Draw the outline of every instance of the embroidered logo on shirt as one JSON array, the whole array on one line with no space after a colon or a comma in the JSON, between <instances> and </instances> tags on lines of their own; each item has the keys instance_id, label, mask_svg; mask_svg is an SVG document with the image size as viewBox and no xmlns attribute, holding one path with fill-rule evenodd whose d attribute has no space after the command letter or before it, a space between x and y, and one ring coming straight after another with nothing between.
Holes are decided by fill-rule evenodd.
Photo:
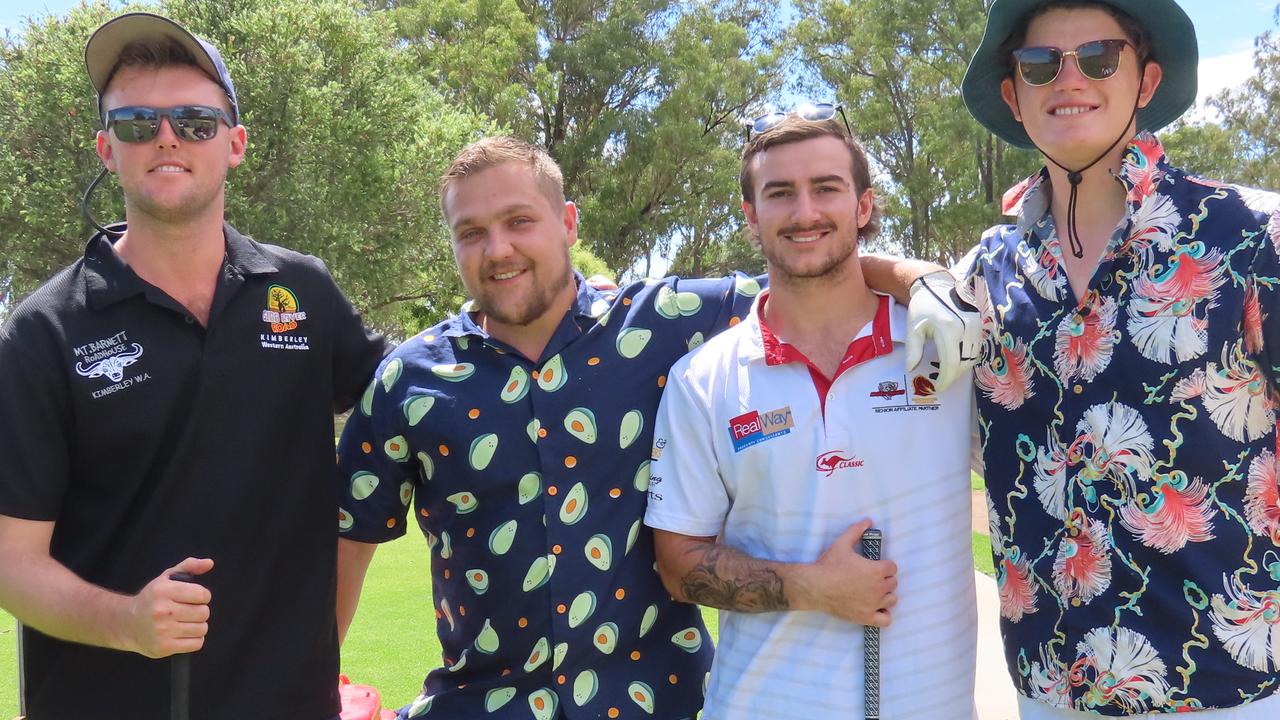
<instances>
[{"instance_id":1,"label":"embroidered logo on shirt","mask_svg":"<svg viewBox=\"0 0 1280 720\"><path fill-rule=\"evenodd\" d=\"M792 412L789 406L766 412L752 411L731 419L728 428L735 452L776 437L788 434L794 425Z\"/></svg>"},{"instance_id":2,"label":"embroidered logo on shirt","mask_svg":"<svg viewBox=\"0 0 1280 720\"><path fill-rule=\"evenodd\" d=\"M862 468L866 462L841 450L824 452L815 459L815 469L829 477L839 470L849 468Z\"/></svg>"},{"instance_id":3,"label":"embroidered logo on shirt","mask_svg":"<svg viewBox=\"0 0 1280 720\"><path fill-rule=\"evenodd\" d=\"M901 388L898 382L894 381L884 381L879 383L877 390L870 393L869 396L888 400L906 394L906 390Z\"/></svg>"},{"instance_id":4,"label":"embroidered logo on shirt","mask_svg":"<svg viewBox=\"0 0 1280 720\"><path fill-rule=\"evenodd\" d=\"M877 414L894 412L931 411L939 409L940 405L935 384L938 372L934 371L915 375L908 383L906 375L900 380L886 380L879 383L876 390L869 393L869 397L879 400L872 403L872 410Z\"/></svg>"},{"instance_id":5,"label":"embroidered logo on shirt","mask_svg":"<svg viewBox=\"0 0 1280 720\"><path fill-rule=\"evenodd\" d=\"M262 314L262 321L270 325L271 334L260 334L260 342L263 348L293 350L309 350L308 337L289 334L298 328L300 323L308 318L306 312L301 311L299 302L295 294L284 286L272 284L268 289L266 307Z\"/></svg>"},{"instance_id":6,"label":"embroidered logo on shirt","mask_svg":"<svg viewBox=\"0 0 1280 720\"><path fill-rule=\"evenodd\" d=\"M96 399L114 393L150 379L149 374L145 373L126 379L124 375L126 369L138 362L144 353L144 347L136 342L130 342L126 332L122 331L110 337L98 340L73 348L73 354L77 361L74 369L79 376L91 379L105 377L114 384L93 391L92 397Z\"/></svg>"}]
</instances>

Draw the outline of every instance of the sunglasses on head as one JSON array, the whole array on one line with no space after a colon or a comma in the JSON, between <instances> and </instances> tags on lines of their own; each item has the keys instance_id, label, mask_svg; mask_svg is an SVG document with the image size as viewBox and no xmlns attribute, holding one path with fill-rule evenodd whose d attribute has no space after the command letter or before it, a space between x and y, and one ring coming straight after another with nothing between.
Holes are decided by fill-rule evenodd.
<instances>
[{"instance_id":1,"label":"sunglasses on head","mask_svg":"<svg viewBox=\"0 0 1280 720\"><path fill-rule=\"evenodd\" d=\"M1088 42L1080 45L1074 50L1067 51L1054 47L1030 47L1012 51L1019 73L1024 82L1032 86L1043 86L1052 83L1059 75L1066 56L1074 56L1078 68L1082 75L1091 80L1100 81L1114 76L1119 69L1124 48L1133 46L1129 41L1121 39L1107 39Z\"/></svg>"},{"instance_id":2,"label":"sunglasses on head","mask_svg":"<svg viewBox=\"0 0 1280 720\"><path fill-rule=\"evenodd\" d=\"M121 142L136 143L149 141L157 135L162 119L167 118L175 135L185 141L205 141L217 136L219 120L229 127L234 127L234 123L226 112L220 108L200 105L182 105L168 108L137 106L121 107L107 111L106 126Z\"/></svg>"},{"instance_id":3,"label":"sunglasses on head","mask_svg":"<svg viewBox=\"0 0 1280 720\"><path fill-rule=\"evenodd\" d=\"M747 130L747 140L750 140L752 132L759 134L767 131L780 123L789 116L794 115L808 121L821 121L828 120L839 114L849 135L853 135L846 117L841 106L830 103L815 103L807 101L786 112L776 111L764 114L744 123Z\"/></svg>"}]
</instances>

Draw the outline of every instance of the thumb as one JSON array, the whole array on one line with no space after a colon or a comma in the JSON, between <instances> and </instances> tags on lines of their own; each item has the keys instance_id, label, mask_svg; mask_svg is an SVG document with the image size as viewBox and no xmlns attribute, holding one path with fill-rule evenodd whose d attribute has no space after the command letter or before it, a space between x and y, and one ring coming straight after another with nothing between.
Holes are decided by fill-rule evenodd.
<instances>
[{"instance_id":1,"label":"thumb","mask_svg":"<svg viewBox=\"0 0 1280 720\"><path fill-rule=\"evenodd\" d=\"M833 546L844 548L856 548L861 541L862 536L865 532L872 524L870 519L863 519L851 525L833 542Z\"/></svg>"},{"instance_id":2,"label":"thumb","mask_svg":"<svg viewBox=\"0 0 1280 720\"><path fill-rule=\"evenodd\" d=\"M195 576L201 575L210 571L214 565L214 560L207 558L199 558L187 557L183 561L166 571L165 576L169 577L176 573L182 572Z\"/></svg>"}]
</instances>

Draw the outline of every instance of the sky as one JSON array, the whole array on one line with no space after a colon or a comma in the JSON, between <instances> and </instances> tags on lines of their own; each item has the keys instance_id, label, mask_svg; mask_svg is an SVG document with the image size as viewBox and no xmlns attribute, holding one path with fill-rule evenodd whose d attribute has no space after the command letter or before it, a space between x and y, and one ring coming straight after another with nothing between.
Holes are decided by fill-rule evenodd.
<instances>
[{"instance_id":1,"label":"sky","mask_svg":"<svg viewBox=\"0 0 1280 720\"><path fill-rule=\"evenodd\" d=\"M1204 98L1243 81L1252 73L1252 44L1255 36L1268 29L1275 29L1274 12L1279 0L1179 0L1197 28L1200 44L1200 97ZM63 14L78 4L80 0L0 0L0 30L20 31L24 17L37 17L50 13Z\"/></svg>"}]
</instances>

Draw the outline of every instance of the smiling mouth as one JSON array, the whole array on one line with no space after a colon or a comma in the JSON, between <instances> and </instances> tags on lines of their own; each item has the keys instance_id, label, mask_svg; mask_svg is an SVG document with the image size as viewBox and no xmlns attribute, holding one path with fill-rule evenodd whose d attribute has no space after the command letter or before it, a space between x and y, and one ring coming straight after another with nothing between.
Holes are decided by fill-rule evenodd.
<instances>
[{"instance_id":1,"label":"smiling mouth","mask_svg":"<svg viewBox=\"0 0 1280 720\"><path fill-rule=\"evenodd\" d=\"M187 169L176 165L161 165L150 170L149 172L169 174L185 173L189 172Z\"/></svg>"},{"instance_id":2,"label":"smiling mouth","mask_svg":"<svg viewBox=\"0 0 1280 720\"><path fill-rule=\"evenodd\" d=\"M1049 113L1055 117L1072 116L1091 112L1097 109L1095 106L1068 106L1064 107L1056 108Z\"/></svg>"},{"instance_id":3,"label":"smiling mouth","mask_svg":"<svg viewBox=\"0 0 1280 720\"><path fill-rule=\"evenodd\" d=\"M523 270L516 270L512 271L493 274L489 277L493 280L504 281L512 279L524 272Z\"/></svg>"},{"instance_id":4,"label":"smiling mouth","mask_svg":"<svg viewBox=\"0 0 1280 720\"><path fill-rule=\"evenodd\" d=\"M810 230L802 232L784 233L780 234L780 236L790 242L800 244L808 244L819 240L827 236L832 231L825 229L819 230Z\"/></svg>"}]
</instances>

